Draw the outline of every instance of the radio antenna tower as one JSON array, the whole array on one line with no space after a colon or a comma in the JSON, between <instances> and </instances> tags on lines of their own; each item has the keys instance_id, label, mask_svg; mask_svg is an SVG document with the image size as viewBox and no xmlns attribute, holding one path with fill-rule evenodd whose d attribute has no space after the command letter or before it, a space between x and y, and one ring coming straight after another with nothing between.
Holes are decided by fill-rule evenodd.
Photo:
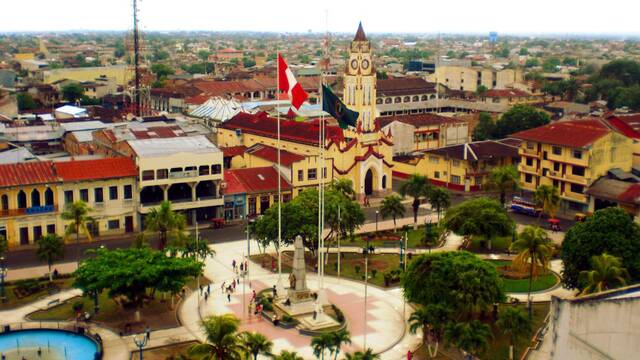
<instances>
[{"instance_id":1,"label":"radio antenna tower","mask_svg":"<svg viewBox=\"0 0 640 360\"><path fill-rule=\"evenodd\" d=\"M135 88L134 98L135 114L138 118L141 114L141 107L140 105L141 97L140 84L141 86L140 69L140 45L139 32L137 0L133 0L133 23L134 57Z\"/></svg>"}]
</instances>

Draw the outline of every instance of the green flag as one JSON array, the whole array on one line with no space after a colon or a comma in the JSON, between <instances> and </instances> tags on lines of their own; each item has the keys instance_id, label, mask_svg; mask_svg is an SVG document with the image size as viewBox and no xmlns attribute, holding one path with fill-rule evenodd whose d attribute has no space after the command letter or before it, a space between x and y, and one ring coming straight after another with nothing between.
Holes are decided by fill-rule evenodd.
<instances>
[{"instance_id":1,"label":"green flag","mask_svg":"<svg viewBox=\"0 0 640 360\"><path fill-rule=\"evenodd\" d=\"M336 119L337 119L341 128L346 129L349 125L355 127L356 126L359 113L348 109L340 99L332 92L330 88L323 84L322 87L322 110L328 113Z\"/></svg>"}]
</instances>

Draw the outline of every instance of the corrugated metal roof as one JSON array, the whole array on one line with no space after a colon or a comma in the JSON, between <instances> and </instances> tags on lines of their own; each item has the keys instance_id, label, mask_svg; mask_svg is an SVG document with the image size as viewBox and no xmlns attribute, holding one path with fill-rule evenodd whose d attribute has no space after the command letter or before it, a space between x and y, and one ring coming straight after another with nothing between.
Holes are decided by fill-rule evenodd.
<instances>
[{"instance_id":1,"label":"corrugated metal roof","mask_svg":"<svg viewBox=\"0 0 640 360\"><path fill-rule=\"evenodd\" d=\"M197 135L199 136L166 138L160 138L137 140L129 140L128 143L139 157L152 157L182 153L192 153L196 154L221 152L221 151L203 135Z\"/></svg>"}]
</instances>

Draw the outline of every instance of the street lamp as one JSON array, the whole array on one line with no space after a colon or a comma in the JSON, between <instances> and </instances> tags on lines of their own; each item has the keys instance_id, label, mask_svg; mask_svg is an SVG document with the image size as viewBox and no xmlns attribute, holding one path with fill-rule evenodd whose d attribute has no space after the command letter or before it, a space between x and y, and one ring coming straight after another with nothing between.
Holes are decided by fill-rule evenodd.
<instances>
[{"instance_id":1,"label":"street lamp","mask_svg":"<svg viewBox=\"0 0 640 360\"><path fill-rule=\"evenodd\" d=\"M2 302L2 303L6 303L7 301L5 290L5 278L7 274L8 270L6 266L5 265L5 259L3 255L1 258L0 256L0 298Z\"/></svg>"},{"instance_id":2,"label":"street lamp","mask_svg":"<svg viewBox=\"0 0 640 360\"><path fill-rule=\"evenodd\" d=\"M376 226L375 228L377 233L378 229L378 220L379 210L377 210L375 211L376 217Z\"/></svg>"},{"instance_id":3,"label":"street lamp","mask_svg":"<svg viewBox=\"0 0 640 360\"><path fill-rule=\"evenodd\" d=\"M149 339L147 334L144 334L141 339L136 336L133 337L134 344L138 347L139 351L139 360L143 360L143 349L147 344Z\"/></svg>"},{"instance_id":4,"label":"street lamp","mask_svg":"<svg viewBox=\"0 0 640 360\"><path fill-rule=\"evenodd\" d=\"M363 347L366 352L367 346L367 309L368 287L368 258L369 254L374 252L375 248L371 245L363 247L362 252L365 259L365 286L364 309L364 343Z\"/></svg>"}]
</instances>

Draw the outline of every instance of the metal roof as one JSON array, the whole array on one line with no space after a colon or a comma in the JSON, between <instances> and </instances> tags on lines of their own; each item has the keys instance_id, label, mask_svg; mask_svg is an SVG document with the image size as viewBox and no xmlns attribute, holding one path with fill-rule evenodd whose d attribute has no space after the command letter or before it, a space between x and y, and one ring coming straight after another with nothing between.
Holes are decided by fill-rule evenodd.
<instances>
[{"instance_id":1,"label":"metal roof","mask_svg":"<svg viewBox=\"0 0 640 360\"><path fill-rule=\"evenodd\" d=\"M155 157L175 154L178 153L189 153L196 154L213 153L222 152L202 134L197 136L166 138L158 138L138 140L129 140L128 143L139 157Z\"/></svg>"}]
</instances>

